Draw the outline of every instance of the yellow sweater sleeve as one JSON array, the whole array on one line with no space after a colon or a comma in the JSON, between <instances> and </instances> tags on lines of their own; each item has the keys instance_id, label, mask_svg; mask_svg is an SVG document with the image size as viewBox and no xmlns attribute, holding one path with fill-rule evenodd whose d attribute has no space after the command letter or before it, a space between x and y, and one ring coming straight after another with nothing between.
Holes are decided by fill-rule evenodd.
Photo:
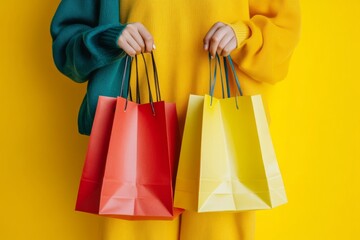
<instances>
[{"instance_id":1,"label":"yellow sweater sleeve","mask_svg":"<svg viewBox=\"0 0 360 240\"><path fill-rule=\"evenodd\" d=\"M286 76L291 55L299 39L300 27L300 8L298 0L249 0L250 20L236 22L230 25L233 29L236 35L238 45L231 55L234 61L242 72L254 80L272 83L282 80Z\"/></svg>"}]
</instances>

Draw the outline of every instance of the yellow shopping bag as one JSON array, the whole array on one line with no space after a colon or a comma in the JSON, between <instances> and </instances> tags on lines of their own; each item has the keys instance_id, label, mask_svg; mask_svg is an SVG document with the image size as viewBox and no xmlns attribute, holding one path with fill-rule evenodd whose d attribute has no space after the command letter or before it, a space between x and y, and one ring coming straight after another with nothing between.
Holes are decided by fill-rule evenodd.
<instances>
[{"instance_id":1,"label":"yellow shopping bag","mask_svg":"<svg viewBox=\"0 0 360 240\"><path fill-rule=\"evenodd\" d=\"M283 182L276 158L261 97L260 95L234 97L218 99L210 95L200 96L190 95L181 150L175 192L175 206L189 210L200 212L235 211L273 208L287 202L286 195ZM235 77L241 94L241 90L236 75ZM228 58L234 74L231 58Z\"/></svg>"}]
</instances>

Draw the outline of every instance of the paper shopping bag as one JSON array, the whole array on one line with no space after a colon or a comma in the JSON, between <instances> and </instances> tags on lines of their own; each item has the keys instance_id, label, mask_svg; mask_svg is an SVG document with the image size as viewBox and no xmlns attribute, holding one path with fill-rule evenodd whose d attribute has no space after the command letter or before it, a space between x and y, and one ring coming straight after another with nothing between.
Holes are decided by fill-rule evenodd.
<instances>
[{"instance_id":1,"label":"paper shopping bag","mask_svg":"<svg viewBox=\"0 0 360 240\"><path fill-rule=\"evenodd\" d=\"M175 104L162 102L153 53L152 56L157 103L150 98L150 104L140 104L140 95L138 95L138 74L136 82L136 103L131 102L126 98L113 98L100 96L90 137L87 155L79 189L76 210L130 220L170 220L175 218L184 210L173 207L173 191L179 151L179 137L177 117ZM133 199L135 203L147 200L158 203L151 206L151 212L147 211L142 212L143 204L135 204L133 215L121 210L128 208L128 202L117 201L117 189L116 183L124 184L125 190L119 185L119 191L125 199ZM125 67L120 94L124 93L131 99L131 89L123 86L129 86L130 76L128 72L132 59L126 57ZM116 129L126 129L123 131L113 130L113 126ZM111 169L119 166L123 167L119 169ZM149 97L152 91L149 86ZM127 174L117 176L123 172ZM134 181L128 183L129 178ZM106 164L108 170L104 171ZM113 183L113 179L119 182ZM127 149L123 151L118 149Z\"/></svg>"},{"instance_id":2,"label":"paper shopping bag","mask_svg":"<svg viewBox=\"0 0 360 240\"><path fill-rule=\"evenodd\" d=\"M218 99L210 95L200 96L190 95L181 150L175 190L175 206L186 209L199 212L236 211L274 208L287 202L284 186L272 143L263 104L260 95L234 97Z\"/></svg>"},{"instance_id":3,"label":"paper shopping bag","mask_svg":"<svg viewBox=\"0 0 360 240\"><path fill-rule=\"evenodd\" d=\"M127 101L126 99L119 97L117 103L104 176L101 195L100 208L100 214L114 216L127 219L172 219L181 212L173 207L173 181L176 165L177 146L179 146L177 118L175 104L167 103L162 101L151 104L139 104Z\"/></svg>"},{"instance_id":4,"label":"paper shopping bag","mask_svg":"<svg viewBox=\"0 0 360 240\"><path fill-rule=\"evenodd\" d=\"M80 211L87 212L96 214L99 213L100 196L103 177L106 161L110 137L116 105L116 98L100 96L98 102L96 112L90 137L85 161L79 187L75 210Z\"/></svg>"}]
</instances>

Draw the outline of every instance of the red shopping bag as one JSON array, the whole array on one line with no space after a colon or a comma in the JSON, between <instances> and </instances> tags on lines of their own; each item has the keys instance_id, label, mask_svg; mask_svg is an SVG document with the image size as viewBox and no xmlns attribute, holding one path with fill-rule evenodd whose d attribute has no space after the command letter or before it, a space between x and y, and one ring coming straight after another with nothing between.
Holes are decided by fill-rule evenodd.
<instances>
[{"instance_id":1,"label":"red shopping bag","mask_svg":"<svg viewBox=\"0 0 360 240\"><path fill-rule=\"evenodd\" d=\"M84 165L79 188L75 210L92 213L99 214L100 195L107 154L116 105L116 98L100 96L98 102L93 124L92 130L89 141L88 148Z\"/></svg>"},{"instance_id":2,"label":"red shopping bag","mask_svg":"<svg viewBox=\"0 0 360 240\"><path fill-rule=\"evenodd\" d=\"M100 215L109 215L127 219L173 219L182 212L178 209L174 209L173 204L174 172L176 172L179 141L178 125L175 104L170 103L166 103L162 101L145 104L140 104L129 102L126 99L118 97L117 104L104 177L101 196L100 207ZM126 111L123 110L127 104Z\"/></svg>"},{"instance_id":3,"label":"red shopping bag","mask_svg":"<svg viewBox=\"0 0 360 240\"><path fill-rule=\"evenodd\" d=\"M148 104L140 104L140 96L136 97L137 103L129 101L125 98L120 97L116 98L100 97L89 142L88 151L79 188L76 210L119 218L135 220L158 219L165 219L170 220L175 218L184 210L173 207L173 191L180 143L177 117L175 103L166 103L160 100L160 94L155 63L152 54L153 67L157 102L153 102L151 97ZM138 93L138 78L137 80L137 95ZM151 92L149 86L149 96Z\"/></svg>"},{"instance_id":4,"label":"red shopping bag","mask_svg":"<svg viewBox=\"0 0 360 240\"><path fill-rule=\"evenodd\" d=\"M80 211L97 214L99 213L100 196L104 171L105 167L109 144L116 106L116 98L111 97L99 96L98 102L90 135L86 157L79 186L75 210ZM127 73L131 67L129 57L125 58L125 66L120 93L121 95L125 87L123 87Z\"/></svg>"}]
</instances>

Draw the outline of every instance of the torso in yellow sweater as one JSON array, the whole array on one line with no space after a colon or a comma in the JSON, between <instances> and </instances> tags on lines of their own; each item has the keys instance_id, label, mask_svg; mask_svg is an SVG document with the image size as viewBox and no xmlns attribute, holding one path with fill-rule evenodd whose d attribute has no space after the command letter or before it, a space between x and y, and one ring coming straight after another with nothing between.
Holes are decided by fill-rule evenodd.
<instances>
[{"instance_id":1,"label":"torso in yellow sweater","mask_svg":"<svg viewBox=\"0 0 360 240\"><path fill-rule=\"evenodd\" d=\"M167 101L176 102L181 121L183 119L189 94L203 94L208 93L209 85L209 74L208 55L203 49L203 38L214 23L219 21L232 25L238 40L238 48L231 54L238 67L237 71L245 94L254 94L262 91L267 86L263 82L273 82L283 79L286 74L290 57L298 39L299 25L299 12L298 1L276 1L268 0L264 1L232 0L183 0L179 1L157 0L120 0L120 14L122 23L141 22L149 31L153 35L156 47L155 51L163 99ZM244 27L250 30L248 38L244 41L243 35Z\"/></svg>"}]
</instances>

